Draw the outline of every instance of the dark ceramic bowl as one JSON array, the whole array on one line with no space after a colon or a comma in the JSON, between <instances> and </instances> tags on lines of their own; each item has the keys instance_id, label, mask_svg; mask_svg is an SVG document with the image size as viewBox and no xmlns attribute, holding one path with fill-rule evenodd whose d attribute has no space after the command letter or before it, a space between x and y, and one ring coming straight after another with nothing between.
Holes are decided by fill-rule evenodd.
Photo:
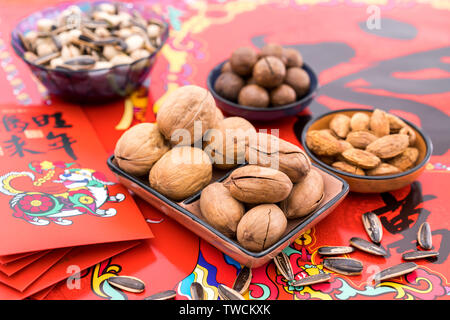
<instances>
[{"instance_id":1,"label":"dark ceramic bowl","mask_svg":"<svg viewBox=\"0 0 450 320\"><path fill-rule=\"evenodd\" d=\"M350 187L350 191L362 193L381 193L396 190L404 187L412 183L422 173L430 159L433 148L431 140L424 132L412 123L402 118L405 123L413 129L416 134L416 141L414 147L419 150L419 154L417 163L413 168L397 174L381 176L365 176L352 174L338 170L322 161L310 150L306 144L306 135L308 131L315 130L328 129L331 120L337 114L344 114L351 117L354 113L359 112L367 113L370 116L373 111L365 109L341 109L343 110L332 111L310 120L305 127L302 133L301 140L303 146L306 152L313 162L334 173L346 181Z\"/></svg>"},{"instance_id":2,"label":"dark ceramic bowl","mask_svg":"<svg viewBox=\"0 0 450 320\"><path fill-rule=\"evenodd\" d=\"M221 63L211 70L207 79L207 86L209 90L213 95L216 101L218 107L228 115L239 116L251 121L270 121L286 117L295 115L302 111L310 104L317 94L318 88L319 86L317 76L310 66L304 64L302 68L307 72L310 78L310 89L301 99L296 101L293 103L278 107L262 108L241 105L221 97L214 89L215 82L221 73L221 67L228 61L226 60Z\"/></svg>"},{"instance_id":3,"label":"dark ceramic bowl","mask_svg":"<svg viewBox=\"0 0 450 320\"><path fill-rule=\"evenodd\" d=\"M109 68L93 70L80 70L74 71L62 69L53 69L31 63L24 58L25 48L23 47L19 37L19 33L25 34L29 31L36 30L37 21L42 18L55 19L63 10L72 5L76 5L84 12L86 12L95 6L101 3L112 3L104 1L93 2L66 3L34 13L19 22L11 34L11 43L16 53L30 68L33 73L43 84L48 89L49 93L69 101L85 103L97 103L124 97L128 95L141 86L149 74L155 62L157 54L167 40L169 33L169 26L163 18L154 14L148 7L127 3L118 3L121 9L130 12L135 9L146 19L154 18L162 22L165 26L165 31L161 38L161 46L154 52L150 56L139 59L130 64L119 65Z\"/></svg>"}]
</instances>

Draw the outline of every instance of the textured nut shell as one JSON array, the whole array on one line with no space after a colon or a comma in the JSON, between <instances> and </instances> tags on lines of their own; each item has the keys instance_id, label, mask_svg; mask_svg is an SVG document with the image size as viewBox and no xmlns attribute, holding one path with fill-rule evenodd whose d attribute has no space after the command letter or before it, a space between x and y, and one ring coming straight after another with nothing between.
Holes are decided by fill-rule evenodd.
<instances>
[{"instance_id":1,"label":"textured nut shell","mask_svg":"<svg viewBox=\"0 0 450 320\"><path fill-rule=\"evenodd\" d=\"M291 181L285 173L274 169L253 165L246 165L248 166L240 167L233 171L229 178L231 178L223 184L229 189L233 197L245 203L274 203L279 202L287 198L293 186Z\"/></svg>"},{"instance_id":2,"label":"textured nut shell","mask_svg":"<svg viewBox=\"0 0 450 320\"><path fill-rule=\"evenodd\" d=\"M204 149L206 153L211 155L213 159L218 158L222 161L215 161L214 166L220 169L229 169L235 167L237 164L244 163L246 146L250 136L256 135L256 130L252 124L244 118L238 117L228 117L219 123L216 129L218 131L211 130L207 131L204 137ZM222 140L216 140L214 135L219 132L222 136ZM227 140L227 134L230 135L228 139L233 138L233 142Z\"/></svg>"},{"instance_id":3,"label":"textured nut shell","mask_svg":"<svg viewBox=\"0 0 450 320\"><path fill-rule=\"evenodd\" d=\"M329 126L331 130L333 130L336 135L341 138L346 138L346 137L350 130L350 117L347 116L342 114L336 114L330 122Z\"/></svg>"},{"instance_id":4,"label":"textured nut shell","mask_svg":"<svg viewBox=\"0 0 450 320\"><path fill-rule=\"evenodd\" d=\"M210 182L212 175L212 165L208 156L203 150L187 146L173 148L162 156L154 165L150 171L149 178L150 186L167 197L176 201L184 199L198 192Z\"/></svg>"},{"instance_id":5,"label":"textured nut shell","mask_svg":"<svg viewBox=\"0 0 450 320\"><path fill-rule=\"evenodd\" d=\"M296 94L293 88L288 85L284 84L281 84L281 85L277 87L270 92L270 100L272 105L275 106L281 106L292 103L296 100Z\"/></svg>"},{"instance_id":6,"label":"textured nut shell","mask_svg":"<svg viewBox=\"0 0 450 320\"><path fill-rule=\"evenodd\" d=\"M302 217L307 215L314 211L318 207L324 196L324 184L323 179L320 173L314 169L309 171L309 173L302 181L294 185L288 198L281 203L281 207L287 218L290 219Z\"/></svg>"},{"instance_id":7,"label":"textured nut shell","mask_svg":"<svg viewBox=\"0 0 450 320\"><path fill-rule=\"evenodd\" d=\"M260 86L256 84L246 84L241 90L238 96L238 103L245 106L251 106L260 108L264 108L268 107L270 102L270 98L269 94L265 89Z\"/></svg>"},{"instance_id":8,"label":"textured nut shell","mask_svg":"<svg viewBox=\"0 0 450 320\"><path fill-rule=\"evenodd\" d=\"M234 237L236 232L237 226L245 211L244 205L240 202L232 197L228 189L221 183L216 182L209 185L202 190L200 201L200 205L201 213L208 223L228 237Z\"/></svg>"},{"instance_id":9,"label":"textured nut shell","mask_svg":"<svg viewBox=\"0 0 450 320\"><path fill-rule=\"evenodd\" d=\"M381 160L375 155L367 151L362 150L354 148L353 149L349 149L342 153L342 157L349 163L362 168L365 169L370 169L374 168L380 164Z\"/></svg>"},{"instance_id":10,"label":"textured nut shell","mask_svg":"<svg viewBox=\"0 0 450 320\"><path fill-rule=\"evenodd\" d=\"M370 128L374 133L376 136L381 137L387 135L390 133L390 129L389 120L385 111L379 109L375 109L372 114L370 120Z\"/></svg>"},{"instance_id":11,"label":"textured nut shell","mask_svg":"<svg viewBox=\"0 0 450 320\"><path fill-rule=\"evenodd\" d=\"M382 176L387 175L400 173L401 172L400 169L390 164L386 163L381 163L380 165L373 169L369 170L366 171L367 175L370 176Z\"/></svg>"},{"instance_id":12,"label":"textured nut shell","mask_svg":"<svg viewBox=\"0 0 450 320\"><path fill-rule=\"evenodd\" d=\"M248 163L255 164L266 167L270 167L274 164L278 164L278 170L285 173L294 183L302 180L309 172L311 168L311 162L307 155L297 146L284 140L272 135L260 132L256 134L256 139L250 139L246 152L246 159Z\"/></svg>"},{"instance_id":13,"label":"textured nut shell","mask_svg":"<svg viewBox=\"0 0 450 320\"><path fill-rule=\"evenodd\" d=\"M293 68L288 68L286 72L285 83L292 87L295 91L298 99L304 96L308 91L310 87L310 78L308 74L304 69L297 67L291 67Z\"/></svg>"},{"instance_id":14,"label":"textured nut shell","mask_svg":"<svg viewBox=\"0 0 450 320\"><path fill-rule=\"evenodd\" d=\"M385 159L394 157L405 151L409 144L409 140L407 135L401 134L391 134L393 135L388 135L380 138L371 143L366 147L366 151L367 151L377 156L382 159Z\"/></svg>"},{"instance_id":15,"label":"textured nut shell","mask_svg":"<svg viewBox=\"0 0 450 320\"><path fill-rule=\"evenodd\" d=\"M274 56L268 56L260 59L255 65L253 69L253 77L257 84L263 87L268 88L274 88L278 86L283 83L286 74L286 70L285 66L282 61L278 58Z\"/></svg>"},{"instance_id":16,"label":"textured nut shell","mask_svg":"<svg viewBox=\"0 0 450 320\"><path fill-rule=\"evenodd\" d=\"M257 61L258 57L256 52L252 48L248 47L242 47L235 49L232 54L230 60L231 69L237 74L242 76L246 76L252 73L252 69Z\"/></svg>"},{"instance_id":17,"label":"textured nut shell","mask_svg":"<svg viewBox=\"0 0 450 320\"><path fill-rule=\"evenodd\" d=\"M191 140L191 144L194 143L194 121L201 121L202 125L201 135L216 124L218 114L214 98L206 89L193 85L187 85L173 90L165 99L157 113L157 122L160 130L166 139L170 140L175 130L180 129L184 129L189 132ZM177 144L179 141L171 141L172 144ZM182 143L187 145L187 142Z\"/></svg>"},{"instance_id":18,"label":"textured nut shell","mask_svg":"<svg viewBox=\"0 0 450 320\"><path fill-rule=\"evenodd\" d=\"M409 147L399 155L388 161L389 164L393 165L398 168L402 171L405 171L414 167L417 161L419 154L419 152L417 148Z\"/></svg>"},{"instance_id":19,"label":"textured nut shell","mask_svg":"<svg viewBox=\"0 0 450 320\"><path fill-rule=\"evenodd\" d=\"M414 146L416 141L416 134L414 130L411 127L407 126L403 128L399 131L400 134L404 134L408 136L409 138L409 146Z\"/></svg>"},{"instance_id":20,"label":"textured nut shell","mask_svg":"<svg viewBox=\"0 0 450 320\"><path fill-rule=\"evenodd\" d=\"M303 64L303 58L300 52L295 49L291 48L284 48L283 50L283 54L285 58L286 62L286 66L287 68L294 67L301 67Z\"/></svg>"},{"instance_id":21,"label":"textured nut shell","mask_svg":"<svg viewBox=\"0 0 450 320\"><path fill-rule=\"evenodd\" d=\"M332 162L332 167L338 170L340 170L349 173L359 175L365 175L365 172L360 168L343 161L338 161L333 163Z\"/></svg>"},{"instance_id":22,"label":"textured nut shell","mask_svg":"<svg viewBox=\"0 0 450 320\"><path fill-rule=\"evenodd\" d=\"M260 57L270 56L274 56L280 59L284 62L283 60L284 60L283 48L281 45L274 43L268 43L261 48L260 53L259 52Z\"/></svg>"},{"instance_id":23,"label":"textured nut shell","mask_svg":"<svg viewBox=\"0 0 450 320\"><path fill-rule=\"evenodd\" d=\"M396 116L391 114L387 114L390 126L390 132L393 133L398 133L402 128L407 126L405 122Z\"/></svg>"},{"instance_id":24,"label":"textured nut shell","mask_svg":"<svg viewBox=\"0 0 450 320\"><path fill-rule=\"evenodd\" d=\"M366 114L361 112L357 112L351 117L350 126L352 131L356 131L367 130L369 129L370 116Z\"/></svg>"},{"instance_id":25,"label":"textured nut shell","mask_svg":"<svg viewBox=\"0 0 450 320\"><path fill-rule=\"evenodd\" d=\"M125 131L116 143L114 154L119 167L131 174L139 176L142 175L147 174L155 162L167 152L170 148L159 131L157 123L142 123L136 125Z\"/></svg>"},{"instance_id":26,"label":"textured nut shell","mask_svg":"<svg viewBox=\"0 0 450 320\"><path fill-rule=\"evenodd\" d=\"M352 144L351 144L348 142L344 140L339 140L340 147L340 151L341 153L345 151L346 150L353 148Z\"/></svg>"},{"instance_id":27,"label":"textured nut shell","mask_svg":"<svg viewBox=\"0 0 450 320\"><path fill-rule=\"evenodd\" d=\"M364 149L371 143L378 139L378 137L371 133L367 131L351 131L347 136L346 141L348 141L353 147L357 148Z\"/></svg>"},{"instance_id":28,"label":"textured nut shell","mask_svg":"<svg viewBox=\"0 0 450 320\"><path fill-rule=\"evenodd\" d=\"M333 156L339 154L341 151L341 146L338 140L331 134L325 130L312 130L307 132L306 139L306 143L308 147L314 153L318 155L329 156Z\"/></svg>"},{"instance_id":29,"label":"textured nut shell","mask_svg":"<svg viewBox=\"0 0 450 320\"><path fill-rule=\"evenodd\" d=\"M244 80L240 77L232 72L224 72L218 77L214 84L214 89L218 94L226 99L233 101L237 101L238 96L240 91L245 84Z\"/></svg>"},{"instance_id":30,"label":"textured nut shell","mask_svg":"<svg viewBox=\"0 0 450 320\"><path fill-rule=\"evenodd\" d=\"M287 220L282 210L277 206L273 204L262 204L251 209L246 213L244 215L238 225L237 230L237 239L240 244L247 249L253 251L258 252L267 248L273 244L282 236L286 229L287 225Z\"/></svg>"}]
</instances>

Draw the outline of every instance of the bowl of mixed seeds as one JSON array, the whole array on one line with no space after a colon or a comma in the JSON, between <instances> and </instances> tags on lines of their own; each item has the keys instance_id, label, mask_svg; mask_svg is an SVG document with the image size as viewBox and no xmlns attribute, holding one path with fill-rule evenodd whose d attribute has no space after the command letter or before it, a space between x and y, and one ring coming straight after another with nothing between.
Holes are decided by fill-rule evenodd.
<instances>
[{"instance_id":1,"label":"bowl of mixed seeds","mask_svg":"<svg viewBox=\"0 0 450 320\"><path fill-rule=\"evenodd\" d=\"M22 58L34 74L52 94L71 101L84 103L101 102L127 96L141 85L149 74L155 62L157 54L168 38L169 26L165 20L144 6L126 3L101 1L88 3L65 4L34 13L19 22L11 35L11 43L18 56Z\"/></svg>"}]
</instances>

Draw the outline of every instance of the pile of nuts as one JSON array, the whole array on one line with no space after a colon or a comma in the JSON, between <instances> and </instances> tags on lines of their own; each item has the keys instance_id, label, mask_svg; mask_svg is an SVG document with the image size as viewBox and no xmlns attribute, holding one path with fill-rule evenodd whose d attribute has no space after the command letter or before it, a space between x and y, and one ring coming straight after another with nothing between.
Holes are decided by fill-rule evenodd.
<instances>
[{"instance_id":1,"label":"pile of nuts","mask_svg":"<svg viewBox=\"0 0 450 320\"><path fill-rule=\"evenodd\" d=\"M415 147L416 139L416 132L402 120L396 116L379 109L375 109L370 116L363 112L356 112L351 117L339 113L329 122L329 129L309 131L306 136L306 145L323 162L339 170L357 175L380 176L396 174L411 169L416 165L419 155L419 150Z\"/></svg>"},{"instance_id":2,"label":"pile of nuts","mask_svg":"<svg viewBox=\"0 0 450 320\"><path fill-rule=\"evenodd\" d=\"M237 102L241 105L262 108L283 106L295 102L304 96L309 91L310 83L310 79L308 73L302 68L303 64L303 58L299 51L292 48L284 48L277 44L267 44L258 52L249 47L240 47L233 52L229 60L222 66L221 73L214 85L214 90L222 97L233 102Z\"/></svg>"},{"instance_id":3,"label":"pile of nuts","mask_svg":"<svg viewBox=\"0 0 450 320\"><path fill-rule=\"evenodd\" d=\"M82 12L78 6L73 5L62 11L55 20L45 18L39 19L37 23L36 30L32 30L23 35L19 34L22 45L25 50L24 58L31 63L51 68L62 68L70 70L89 70L109 68L117 65L130 64L137 60L148 57L162 45L162 36L166 28L164 23L155 19L145 20L136 9L130 13L117 4L109 3L101 3L88 12Z\"/></svg>"},{"instance_id":4,"label":"pile of nuts","mask_svg":"<svg viewBox=\"0 0 450 320\"><path fill-rule=\"evenodd\" d=\"M136 125L124 132L116 144L115 159L120 168L134 176L148 176L149 186L172 201L181 201L201 192L199 202L201 213L204 220L217 230L232 239L236 239L243 247L256 252L266 249L279 240L286 230L287 220L303 217L313 212L324 198L324 184L322 176L317 170L311 169L311 163L307 155L297 146L270 134L256 131L252 124L240 117L224 118L210 92L196 85L189 85L175 89L169 94L162 104L157 114L156 123L143 123ZM223 182L212 182L213 167L218 170L226 170L234 169ZM228 172L222 171L223 177ZM242 163L249 164L238 167Z\"/></svg>"}]
</instances>

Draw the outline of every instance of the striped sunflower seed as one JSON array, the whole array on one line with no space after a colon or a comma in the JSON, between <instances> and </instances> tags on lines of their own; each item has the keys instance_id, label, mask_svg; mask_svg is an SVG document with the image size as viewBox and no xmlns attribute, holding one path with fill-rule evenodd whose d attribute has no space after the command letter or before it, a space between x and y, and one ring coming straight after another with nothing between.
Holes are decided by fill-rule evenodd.
<instances>
[{"instance_id":1,"label":"striped sunflower seed","mask_svg":"<svg viewBox=\"0 0 450 320\"><path fill-rule=\"evenodd\" d=\"M361 261L355 259L347 258L336 257L334 258L327 258L323 260L323 266L328 269L337 273L345 275L357 275L361 273L363 269L363 265Z\"/></svg>"},{"instance_id":2,"label":"striped sunflower seed","mask_svg":"<svg viewBox=\"0 0 450 320\"><path fill-rule=\"evenodd\" d=\"M407 252L403 254L402 258L405 260L413 260L427 258L436 257L440 254L438 252L434 251L413 251L411 252Z\"/></svg>"},{"instance_id":3,"label":"striped sunflower seed","mask_svg":"<svg viewBox=\"0 0 450 320\"><path fill-rule=\"evenodd\" d=\"M350 253L354 251L354 248L349 246L325 246L319 248L318 251L319 254L322 255L328 256L333 255L345 254Z\"/></svg>"},{"instance_id":4,"label":"striped sunflower seed","mask_svg":"<svg viewBox=\"0 0 450 320\"><path fill-rule=\"evenodd\" d=\"M291 281L295 280L294 279L294 273L288 256L283 252L280 253L274 258L274 262L278 270L283 276L286 280Z\"/></svg>"},{"instance_id":5,"label":"striped sunflower seed","mask_svg":"<svg viewBox=\"0 0 450 320\"><path fill-rule=\"evenodd\" d=\"M172 290L165 290L167 291L160 292L144 298L144 300L164 300L173 299L176 295L177 294L176 291Z\"/></svg>"},{"instance_id":6,"label":"striped sunflower seed","mask_svg":"<svg viewBox=\"0 0 450 320\"><path fill-rule=\"evenodd\" d=\"M235 290L228 287L222 284L219 284L218 289L218 293L221 299L224 300L245 300L245 299L240 293Z\"/></svg>"},{"instance_id":7,"label":"striped sunflower seed","mask_svg":"<svg viewBox=\"0 0 450 320\"><path fill-rule=\"evenodd\" d=\"M424 222L419 228L419 230L417 236L417 240L419 244L423 249L428 250L432 249L432 236L430 226L428 222Z\"/></svg>"},{"instance_id":8,"label":"striped sunflower seed","mask_svg":"<svg viewBox=\"0 0 450 320\"><path fill-rule=\"evenodd\" d=\"M350 244L356 248L368 253L381 256L386 256L387 254L386 250L382 247L366 240L356 237L354 237L350 239Z\"/></svg>"},{"instance_id":9,"label":"striped sunflower seed","mask_svg":"<svg viewBox=\"0 0 450 320\"><path fill-rule=\"evenodd\" d=\"M132 292L135 293L139 293L145 290L145 283L141 280L135 277L127 276L114 276L107 279L107 282L111 285L124 291Z\"/></svg>"},{"instance_id":10,"label":"striped sunflower seed","mask_svg":"<svg viewBox=\"0 0 450 320\"><path fill-rule=\"evenodd\" d=\"M418 268L417 264L413 262L405 262L407 263L402 263L386 269L375 275L374 280L378 282L384 281L384 280L401 276L409 273L413 271Z\"/></svg>"},{"instance_id":11,"label":"striped sunflower seed","mask_svg":"<svg viewBox=\"0 0 450 320\"><path fill-rule=\"evenodd\" d=\"M195 300L206 300L205 297L205 292L203 287L200 283L196 282L193 282L190 287L190 291L192 299Z\"/></svg>"},{"instance_id":12,"label":"striped sunflower seed","mask_svg":"<svg viewBox=\"0 0 450 320\"><path fill-rule=\"evenodd\" d=\"M233 289L241 294L242 294L247 291L252 279L252 273L251 269L247 267L243 267L238 274L234 282L232 289Z\"/></svg>"},{"instance_id":13,"label":"striped sunflower seed","mask_svg":"<svg viewBox=\"0 0 450 320\"><path fill-rule=\"evenodd\" d=\"M315 275L309 276L299 280L296 280L290 283L290 285L295 286L303 286L315 284L329 281L331 279L331 275L327 273L321 273Z\"/></svg>"},{"instance_id":14,"label":"striped sunflower seed","mask_svg":"<svg viewBox=\"0 0 450 320\"><path fill-rule=\"evenodd\" d=\"M378 217L375 213L371 212L368 212L362 215L362 217L363 225L370 239L375 243L380 243L382 238L383 232L382 225Z\"/></svg>"}]
</instances>

